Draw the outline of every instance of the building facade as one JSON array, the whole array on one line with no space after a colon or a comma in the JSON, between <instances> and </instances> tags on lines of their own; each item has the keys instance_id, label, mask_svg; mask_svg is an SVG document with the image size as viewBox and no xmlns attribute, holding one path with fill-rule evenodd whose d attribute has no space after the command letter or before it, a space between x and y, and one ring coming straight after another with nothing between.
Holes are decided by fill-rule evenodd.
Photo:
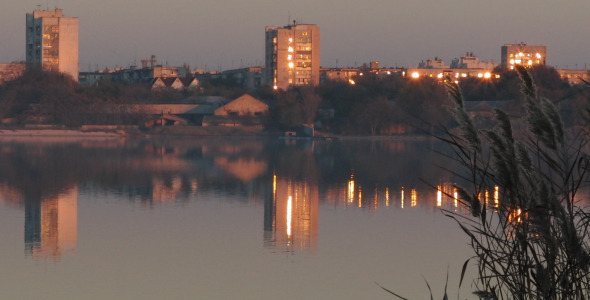
<instances>
[{"instance_id":1,"label":"building facade","mask_svg":"<svg viewBox=\"0 0 590 300\"><path fill-rule=\"evenodd\" d=\"M570 85L583 84L590 82L590 70L584 69L556 69L556 70L562 79L566 79Z\"/></svg>"},{"instance_id":2,"label":"building facade","mask_svg":"<svg viewBox=\"0 0 590 300\"><path fill-rule=\"evenodd\" d=\"M234 69L222 71L219 78L226 79L230 79L234 81L238 85L242 87L250 90L254 90L262 85L262 73L264 69L263 67L245 67L247 68Z\"/></svg>"},{"instance_id":3,"label":"building facade","mask_svg":"<svg viewBox=\"0 0 590 300\"><path fill-rule=\"evenodd\" d=\"M473 52L467 52L465 55L460 57L460 59L455 58L451 63L450 68L457 69L487 69L491 70L495 68L496 64L492 61L483 61L478 57L473 54Z\"/></svg>"},{"instance_id":4,"label":"building facade","mask_svg":"<svg viewBox=\"0 0 590 300\"><path fill-rule=\"evenodd\" d=\"M55 9L55 11L44 11L40 10L26 14L26 61L29 66L40 67L44 70L60 72L71 76L74 80L78 81L79 65L78 30L78 18L68 17L64 17L61 9Z\"/></svg>"},{"instance_id":5,"label":"building facade","mask_svg":"<svg viewBox=\"0 0 590 300\"><path fill-rule=\"evenodd\" d=\"M428 69L426 68L434 69L438 69L449 68L449 66L445 64L443 60L441 58L437 57L433 58L435 59L429 59L425 61L420 62L418 66L418 68L423 68Z\"/></svg>"},{"instance_id":6,"label":"building facade","mask_svg":"<svg viewBox=\"0 0 590 300\"><path fill-rule=\"evenodd\" d=\"M501 47L501 65L506 68L513 69L515 65L522 65L527 67L531 67L537 65L546 65L546 46L532 46L521 43L519 44L506 44Z\"/></svg>"},{"instance_id":7,"label":"building facade","mask_svg":"<svg viewBox=\"0 0 590 300\"><path fill-rule=\"evenodd\" d=\"M271 86L275 89L286 89L290 86L303 85L318 85L320 81L320 30L318 26L311 24L294 24L282 27L266 27L265 48L265 74L264 79L266 84Z\"/></svg>"}]
</instances>

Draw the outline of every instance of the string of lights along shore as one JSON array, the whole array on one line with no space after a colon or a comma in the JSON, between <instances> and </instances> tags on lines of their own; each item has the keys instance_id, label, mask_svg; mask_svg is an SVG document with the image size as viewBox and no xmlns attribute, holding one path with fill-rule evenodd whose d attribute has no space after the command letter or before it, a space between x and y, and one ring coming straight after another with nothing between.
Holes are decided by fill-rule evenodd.
<instances>
[{"instance_id":1,"label":"string of lights along shore","mask_svg":"<svg viewBox=\"0 0 590 300\"><path fill-rule=\"evenodd\" d=\"M376 61L367 62L360 67L345 68L329 67L320 67L320 27L315 24L300 24L295 21L285 26L266 26L264 39L265 47L265 65L243 67L236 69L211 71L200 68L190 69L188 65L178 66L159 65L156 54L141 60L141 67L134 63L126 67L107 68L80 72L79 61L79 23L77 17L66 17L61 8L54 10L36 10L26 14L26 62L0 63L0 84L19 77L27 67L35 67L67 74L84 85L95 85L101 81L108 81L132 84L137 83L150 83L179 89L196 84L203 78L232 78L244 88L253 89L266 85L278 90L300 85L317 85L328 80L341 80L355 85L354 78L368 72L383 76L406 76L417 80L424 77L441 78L451 77L457 80L467 77L477 77L483 80L497 78L494 69L499 66L511 69L516 65L523 65L529 67L546 64L547 47L542 45L528 45L523 42L501 45L501 60L499 65L492 61L483 61L472 52L467 52L459 58L453 59L449 65L438 57L419 62L416 68L383 67ZM567 69L556 69L561 76L574 85L590 78L590 72L585 69Z\"/></svg>"}]
</instances>

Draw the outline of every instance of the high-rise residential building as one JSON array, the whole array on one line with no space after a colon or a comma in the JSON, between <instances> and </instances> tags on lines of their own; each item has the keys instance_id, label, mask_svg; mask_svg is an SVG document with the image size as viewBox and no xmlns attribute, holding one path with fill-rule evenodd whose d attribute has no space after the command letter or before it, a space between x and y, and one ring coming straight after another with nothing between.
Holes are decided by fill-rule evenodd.
<instances>
[{"instance_id":1,"label":"high-rise residential building","mask_svg":"<svg viewBox=\"0 0 590 300\"><path fill-rule=\"evenodd\" d=\"M265 50L265 74L264 79L266 84L273 86L274 89L286 89L290 86L295 85L318 85L320 80L320 31L318 25L308 24L294 24L282 27L266 27Z\"/></svg>"},{"instance_id":2,"label":"high-rise residential building","mask_svg":"<svg viewBox=\"0 0 590 300\"><path fill-rule=\"evenodd\" d=\"M45 70L61 72L72 76L74 80L78 81L79 71L78 26L78 18L70 17L64 17L61 9L56 9L53 11L47 11L39 10L26 14L26 61L28 66L37 67L41 67Z\"/></svg>"},{"instance_id":3,"label":"high-rise residential building","mask_svg":"<svg viewBox=\"0 0 590 300\"><path fill-rule=\"evenodd\" d=\"M519 44L506 44L501 47L501 62L502 66L506 67L513 70L515 65L522 65L527 67L531 67L537 65L546 65L546 46L532 46L521 43Z\"/></svg>"}]
</instances>

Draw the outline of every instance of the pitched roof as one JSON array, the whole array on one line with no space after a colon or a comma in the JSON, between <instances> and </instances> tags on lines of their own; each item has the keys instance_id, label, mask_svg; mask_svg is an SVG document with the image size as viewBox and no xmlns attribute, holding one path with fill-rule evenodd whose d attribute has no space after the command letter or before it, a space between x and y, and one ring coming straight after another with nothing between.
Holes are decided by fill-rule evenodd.
<instances>
[{"instance_id":1,"label":"pitched roof","mask_svg":"<svg viewBox=\"0 0 590 300\"><path fill-rule=\"evenodd\" d=\"M227 115L229 111L239 112L240 114L250 112L250 113L261 112L267 111L269 108L267 104L255 98L248 94L245 94L228 103L215 110L215 115Z\"/></svg>"},{"instance_id":2,"label":"pitched roof","mask_svg":"<svg viewBox=\"0 0 590 300\"><path fill-rule=\"evenodd\" d=\"M152 88L157 87L169 87L176 88L189 87L192 85L197 85L199 81L194 78L164 77L155 77L157 78L153 78L150 82L150 85Z\"/></svg>"},{"instance_id":3,"label":"pitched roof","mask_svg":"<svg viewBox=\"0 0 590 300\"><path fill-rule=\"evenodd\" d=\"M189 87L194 84L198 84L198 80L195 78L188 77L184 78L180 78L180 80L182 83L184 87Z\"/></svg>"}]
</instances>

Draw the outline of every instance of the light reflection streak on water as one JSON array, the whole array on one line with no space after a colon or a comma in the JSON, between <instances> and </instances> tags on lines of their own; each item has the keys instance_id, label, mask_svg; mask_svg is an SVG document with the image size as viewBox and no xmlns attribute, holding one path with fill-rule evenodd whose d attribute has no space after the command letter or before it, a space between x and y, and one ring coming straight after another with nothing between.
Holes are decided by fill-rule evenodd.
<instances>
[{"instance_id":1,"label":"light reflection streak on water","mask_svg":"<svg viewBox=\"0 0 590 300\"><path fill-rule=\"evenodd\" d=\"M361 208L362 206L362 189L359 185L358 201L358 207Z\"/></svg>"},{"instance_id":2,"label":"light reflection streak on water","mask_svg":"<svg viewBox=\"0 0 590 300\"><path fill-rule=\"evenodd\" d=\"M191 189L193 193L196 193L198 189L198 184L197 180L193 180L191 183Z\"/></svg>"},{"instance_id":3,"label":"light reflection streak on water","mask_svg":"<svg viewBox=\"0 0 590 300\"><path fill-rule=\"evenodd\" d=\"M417 204L417 193L416 189L411 189L411 207L415 207Z\"/></svg>"},{"instance_id":4,"label":"light reflection streak on water","mask_svg":"<svg viewBox=\"0 0 590 300\"><path fill-rule=\"evenodd\" d=\"M494 207L497 208L499 207L499 188L500 187L496 186L494 188Z\"/></svg>"},{"instance_id":5,"label":"light reflection streak on water","mask_svg":"<svg viewBox=\"0 0 590 300\"><path fill-rule=\"evenodd\" d=\"M286 226L286 232L289 239L291 237L292 229L292 207L293 205L292 200L292 196L289 196L288 199L287 207Z\"/></svg>"},{"instance_id":6,"label":"light reflection streak on water","mask_svg":"<svg viewBox=\"0 0 590 300\"><path fill-rule=\"evenodd\" d=\"M391 206L390 205L389 189L390 188L386 188L385 193L386 208L387 207Z\"/></svg>"},{"instance_id":7,"label":"light reflection streak on water","mask_svg":"<svg viewBox=\"0 0 590 300\"><path fill-rule=\"evenodd\" d=\"M437 202L436 206L438 207L442 207L442 192L441 187L439 184L437 187Z\"/></svg>"},{"instance_id":8,"label":"light reflection streak on water","mask_svg":"<svg viewBox=\"0 0 590 300\"><path fill-rule=\"evenodd\" d=\"M351 174L351 178L348 182L348 201L349 203L353 203L354 201L354 195L355 187L354 174Z\"/></svg>"},{"instance_id":9,"label":"light reflection streak on water","mask_svg":"<svg viewBox=\"0 0 590 300\"><path fill-rule=\"evenodd\" d=\"M454 189L453 193L454 207L457 208L458 206L458 193L457 189Z\"/></svg>"},{"instance_id":10,"label":"light reflection streak on water","mask_svg":"<svg viewBox=\"0 0 590 300\"><path fill-rule=\"evenodd\" d=\"M402 187L401 190L401 205L400 205L403 210L404 207L404 199L405 201L404 192L404 187Z\"/></svg>"}]
</instances>

